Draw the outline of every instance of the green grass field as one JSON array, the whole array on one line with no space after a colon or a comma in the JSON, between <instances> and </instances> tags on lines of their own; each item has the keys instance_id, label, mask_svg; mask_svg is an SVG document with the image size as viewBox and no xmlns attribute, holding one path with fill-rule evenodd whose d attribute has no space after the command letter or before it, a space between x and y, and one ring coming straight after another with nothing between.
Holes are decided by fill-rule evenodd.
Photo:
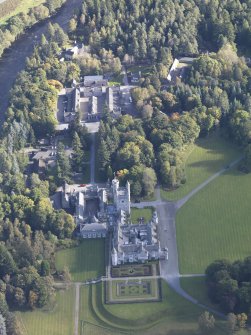
<instances>
[{"instance_id":1,"label":"green grass field","mask_svg":"<svg viewBox=\"0 0 251 335\"><path fill-rule=\"evenodd\" d=\"M145 223L149 222L151 220L153 213L153 209L149 207L150 208L146 207L147 208L139 209L135 208L131 208L131 217L132 223L137 224L139 219L142 217L145 219Z\"/></svg>"},{"instance_id":2,"label":"green grass field","mask_svg":"<svg viewBox=\"0 0 251 335\"><path fill-rule=\"evenodd\" d=\"M228 259L232 261L246 257L251 255L251 227L250 223L251 185L251 174L241 174L237 169L233 169L216 179L187 202L182 209L178 212L176 221L180 267L181 273L204 273L207 266L213 261L217 259Z\"/></svg>"},{"instance_id":3,"label":"green grass field","mask_svg":"<svg viewBox=\"0 0 251 335\"><path fill-rule=\"evenodd\" d=\"M223 167L241 155L240 151L233 144L221 137L218 131L217 131L204 138L199 139L195 145L187 149L187 154L186 171L187 179L186 183L176 190L172 191L168 191L162 190L161 195L164 199L171 200L176 200L180 199L194 189L198 185L200 184Z\"/></svg>"},{"instance_id":4,"label":"green grass field","mask_svg":"<svg viewBox=\"0 0 251 335\"><path fill-rule=\"evenodd\" d=\"M57 302L55 307L52 311L48 312L37 310L31 312L27 312L17 313L18 317L19 318L24 329L24 335L72 335L73 333L74 325L73 321L74 303L75 297L74 290L75 289L71 288L65 291L57 291Z\"/></svg>"},{"instance_id":5,"label":"green grass field","mask_svg":"<svg viewBox=\"0 0 251 335\"><path fill-rule=\"evenodd\" d=\"M146 335L154 334L157 335L197 335L197 322L198 316L204 311L198 307L185 300L170 289L164 282L162 288L163 301L159 302L114 305L104 305L102 300L103 298L101 283L97 286L92 286L92 289L85 287L81 287L80 317L85 332L80 332L80 335L88 334L97 335L103 334L112 335L123 333L129 334ZM222 322L218 321L214 335L223 335L222 326Z\"/></svg>"},{"instance_id":6,"label":"green grass field","mask_svg":"<svg viewBox=\"0 0 251 335\"><path fill-rule=\"evenodd\" d=\"M91 240L83 240L78 247L62 250L56 253L56 266L57 270L63 270L64 266L68 266L72 276L72 280L77 281L84 281L89 279L96 278L105 274L105 239L94 239L96 240L89 239Z\"/></svg>"},{"instance_id":7,"label":"green grass field","mask_svg":"<svg viewBox=\"0 0 251 335\"><path fill-rule=\"evenodd\" d=\"M141 71L143 77L146 76L148 76L152 74L153 70L153 66L147 65L135 65L131 66L127 66L127 72L137 72Z\"/></svg>"},{"instance_id":8,"label":"green grass field","mask_svg":"<svg viewBox=\"0 0 251 335\"><path fill-rule=\"evenodd\" d=\"M184 277L180 279L181 287L189 294L196 299L200 303L213 308L217 310L218 309L219 310L218 306L212 303L208 297L206 284L205 279L205 277L194 277L184 278Z\"/></svg>"},{"instance_id":9,"label":"green grass field","mask_svg":"<svg viewBox=\"0 0 251 335\"><path fill-rule=\"evenodd\" d=\"M15 10L14 10L10 13L9 14L4 16L0 18L0 25L3 24L5 24L7 20L16 15L20 13L27 13L29 9L37 6L45 2L45 0L22 0L18 6L17 6Z\"/></svg>"}]
</instances>

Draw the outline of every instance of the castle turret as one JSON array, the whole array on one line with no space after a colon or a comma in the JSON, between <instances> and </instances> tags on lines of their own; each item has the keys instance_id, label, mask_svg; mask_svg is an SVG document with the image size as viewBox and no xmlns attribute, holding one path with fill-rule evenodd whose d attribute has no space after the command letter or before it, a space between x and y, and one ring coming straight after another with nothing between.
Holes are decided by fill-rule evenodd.
<instances>
[{"instance_id":1,"label":"castle turret","mask_svg":"<svg viewBox=\"0 0 251 335\"><path fill-rule=\"evenodd\" d=\"M127 181L126 187L127 191L128 205L128 212L130 215L130 183Z\"/></svg>"},{"instance_id":2,"label":"castle turret","mask_svg":"<svg viewBox=\"0 0 251 335\"><path fill-rule=\"evenodd\" d=\"M118 259L117 250L114 248L113 247L112 254L112 264L113 266L117 266L118 264Z\"/></svg>"},{"instance_id":3,"label":"castle turret","mask_svg":"<svg viewBox=\"0 0 251 335\"><path fill-rule=\"evenodd\" d=\"M115 177L112 181L112 185L113 195L114 203L117 204L118 194L119 184L119 180Z\"/></svg>"},{"instance_id":4,"label":"castle turret","mask_svg":"<svg viewBox=\"0 0 251 335\"><path fill-rule=\"evenodd\" d=\"M156 211L154 211L152 218L152 222L157 225L158 223L158 216Z\"/></svg>"}]
</instances>

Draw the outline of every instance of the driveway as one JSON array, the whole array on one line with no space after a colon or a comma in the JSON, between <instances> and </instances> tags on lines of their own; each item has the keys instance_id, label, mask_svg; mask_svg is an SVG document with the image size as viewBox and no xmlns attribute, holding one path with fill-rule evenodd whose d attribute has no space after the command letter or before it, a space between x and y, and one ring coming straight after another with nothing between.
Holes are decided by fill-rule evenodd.
<instances>
[{"instance_id":1,"label":"driveway","mask_svg":"<svg viewBox=\"0 0 251 335\"><path fill-rule=\"evenodd\" d=\"M181 288L180 283L180 277L196 277L205 275L203 274L198 274L180 275L179 268L178 248L177 247L176 229L175 220L177 211L191 198L197 193L218 177L239 163L242 158L242 156L220 170L195 188L189 194L177 201L165 201L161 199L159 187L157 188L155 193L158 200L154 201L135 203L130 206L138 208L151 207L155 207L157 211L159 220L158 232L161 249L168 248L168 260L160 260L160 273L162 278L180 295L184 298L197 305L208 310L213 313L221 317L225 317L225 315L200 303Z\"/></svg>"}]
</instances>

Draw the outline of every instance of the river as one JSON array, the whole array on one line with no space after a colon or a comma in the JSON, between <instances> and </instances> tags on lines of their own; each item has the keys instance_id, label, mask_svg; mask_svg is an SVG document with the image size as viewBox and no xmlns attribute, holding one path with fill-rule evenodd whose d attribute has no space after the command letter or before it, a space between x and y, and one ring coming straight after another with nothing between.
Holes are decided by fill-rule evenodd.
<instances>
[{"instance_id":1,"label":"river","mask_svg":"<svg viewBox=\"0 0 251 335\"><path fill-rule=\"evenodd\" d=\"M45 34L47 27L48 22L51 22L52 24L57 23L65 30L67 29L68 23L73 14L75 9L80 9L82 4L83 0L68 0L64 6L59 10L57 14L49 19L42 22L36 25L28 30L25 35L21 36L18 40L14 42L9 50L4 54L0 60L0 120L3 121L4 119L4 115L7 109L9 102L9 93L17 76L20 71L24 69L25 65L26 58L30 56L37 41L39 41L42 34Z\"/></svg>"}]
</instances>

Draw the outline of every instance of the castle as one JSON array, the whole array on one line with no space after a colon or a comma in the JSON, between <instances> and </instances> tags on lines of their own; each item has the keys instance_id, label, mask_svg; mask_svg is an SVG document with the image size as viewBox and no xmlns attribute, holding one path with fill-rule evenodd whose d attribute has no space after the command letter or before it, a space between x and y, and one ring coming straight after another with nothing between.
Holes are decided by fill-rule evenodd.
<instances>
[{"instance_id":1,"label":"castle","mask_svg":"<svg viewBox=\"0 0 251 335\"><path fill-rule=\"evenodd\" d=\"M111 255L111 262L113 266L127 263L144 262L151 260L158 260L166 257L166 252L161 250L158 238L158 217L155 211L150 222L145 223L142 217L138 224L132 224L130 217L131 210L130 189L130 184L128 181L125 187L120 187L118 178L114 178L111 183L108 183L104 188L97 185L88 185L75 189L70 185L65 184L61 195L62 207L68 209L74 206L75 210L75 220L78 230L79 235L83 238L100 238L111 237L112 246Z\"/></svg>"}]
</instances>

